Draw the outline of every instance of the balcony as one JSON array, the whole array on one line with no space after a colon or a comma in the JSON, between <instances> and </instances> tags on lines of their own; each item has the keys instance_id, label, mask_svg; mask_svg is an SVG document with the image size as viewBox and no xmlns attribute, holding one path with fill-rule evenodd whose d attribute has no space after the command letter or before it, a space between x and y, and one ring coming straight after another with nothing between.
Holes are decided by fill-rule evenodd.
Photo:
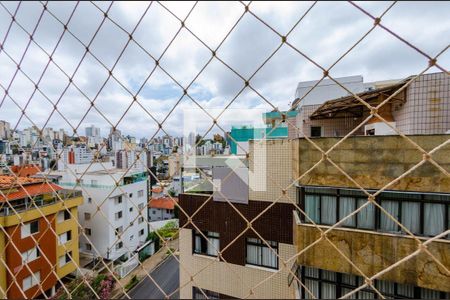
<instances>
[{"instance_id":1,"label":"balcony","mask_svg":"<svg viewBox=\"0 0 450 300\"><path fill-rule=\"evenodd\" d=\"M0 216L9 216L16 215L16 213L20 213L25 211L32 210L36 209L36 206L40 208L52 205L61 202L61 200L65 201L73 198L82 197L82 192L73 190L61 190L51 194L40 195L33 198L26 198L12 201L8 204L4 202L0 208Z\"/></svg>"}]
</instances>

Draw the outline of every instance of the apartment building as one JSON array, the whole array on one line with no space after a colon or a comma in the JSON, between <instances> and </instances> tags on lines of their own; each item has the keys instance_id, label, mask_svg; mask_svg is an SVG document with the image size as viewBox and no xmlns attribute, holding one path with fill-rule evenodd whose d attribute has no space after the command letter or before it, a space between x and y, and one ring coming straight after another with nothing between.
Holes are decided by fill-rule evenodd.
<instances>
[{"instance_id":1,"label":"apartment building","mask_svg":"<svg viewBox=\"0 0 450 300\"><path fill-rule=\"evenodd\" d=\"M365 281L364 275L370 277L380 274L371 284L387 298L448 299L450 290L449 258L450 244L449 235L442 235L450 228L450 181L446 174L428 162L400 179L395 180L423 159L423 154L401 136L359 136L348 138L328 156L360 185L372 194L385 187L370 203L366 194L329 162L323 162L304 176L298 183L298 204L301 210L294 213L294 234L297 251L302 253L297 257L297 274L302 283L294 282L298 289L297 298L338 298L363 285ZM300 177L323 157L321 153L305 139L292 140L295 160L294 177ZM413 141L428 151L447 141L448 135L409 135ZM431 156L444 170L450 167L450 149L447 145ZM370 286L365 287L348 297L354 299L380 298ZM364 205L358 213L345 220L327 234L329 241L322 239L319 228L324 231ZM338 142L338 138L321 138L314 141L325 151ZM437 239L425 245L434 258L421 249L420 244L437 235ZM419 250L418 254L403 262L398 262ZM390 214L401 226L387 215L383 210ZM389 269L397 263L397 267Z\"/></svg>"},{"instance_id":2,"label":"apartment building","mask_svg":"<svg viewBox=\"0 0 450 300\"><path fill-rule=\"evenodd\" d=\"M147 219L148 185L148 176L145 170L126 170L114 168L111 162L82 165L68 165L64 171L53 171L49 174L59 185L83 191L84 204L79 209L79 220L88 239L84 235L80 236L80 252L86 257L101 257L107 260L114 261L120 258L124 260L132 255L134 251L144 244L148 233Z\"/></svg>"},{"instance_id":3,"label":"apartment building","mask_svg":"<svg viewBox=\"0 0 450 300\"><path fill-rule=\"evenodd\" d=\"M341 84L372 106L376 106L389 97L392 98L377 111L390 125L388 125L377 118L373 118L355 131L353 135L391 135L396 133L391 127L396 128L405 134L427 134L446 133L450 128L450 77L443 72L421 75L399 93L395 92L403 88L412 77L401 80L384 81L371 83L363 83L361 76L357 81L352 77L341 79ZM357 99L335 83L324 80L320 85L313 89L318 92L306 94L317 82L311 82L298 92L298 100L294 101L291 109L299 111L296 118L290 118L289 137L293 138L306 136L311 137L330 137L343 136L350 132L370 115L369 109Z\"/></svg>"},{"instance_id":4,"label":"apartment building","mask_svg":"<svg viewBox=\"0 0 450 300\"><path fill-rule=\"evenodd\" d=\"M178 199L176 197L163 196L159 197L152 197L148 204L148 221L154 221L167 220L175 218L175 202L178 202Z\"/></svg>"},{"instance_id":5,"label":"apartment building","mask_svg":"<svg viewBox=\"0 0 450 300\"><path fill-rule=\"evenodd\" d=\"M59 186L52 183L45 183L43 180L23 177L7 176L0 176L0 298L16 299L29 298L42 298L52 296L60 284L58 280L75 271L79 263L78 241L79 237L77 216L79 207L83 201L81 193L77 191L66 190Z\"/></svg>"},{"instance_id":6,"label":"apartment building","mask_svg":"<svg viewBox=\"0 0 450 300\"><path fill-rule=\"evenodd\" d=\"M253 150L251 145L250 159L223 157L214 161L212 157L207 160L198 157L197 165L205 167L212 166L212 179L221 189L208 193L184 193L179 195L179 205L189 216L193 216L191 223L184 213L180 213L180 263L183 267L180 271L180 298L202 298L206 296L212 298L292 298L296 295L294 286L288 286L287 279L294 261L288 262L285 268L284 261L296 254L293 239L292 214L294 207L287 197L295 199L295 187L290 188L285 196L274 182L267 182L260 167L265 165L267 173L275 174L281 184L287 186L291 180L292 160L289 140L279 140L280 144L267 152L267 164L260 162L258 156L262 156L261 149ZM247 221L251 221L264 211L262 216L253 221L252 226L258 234L248 228ZM275 199L279 200L273 205ZM259 284L264 280L264 284Z\"/></svg>"}]
</instances>

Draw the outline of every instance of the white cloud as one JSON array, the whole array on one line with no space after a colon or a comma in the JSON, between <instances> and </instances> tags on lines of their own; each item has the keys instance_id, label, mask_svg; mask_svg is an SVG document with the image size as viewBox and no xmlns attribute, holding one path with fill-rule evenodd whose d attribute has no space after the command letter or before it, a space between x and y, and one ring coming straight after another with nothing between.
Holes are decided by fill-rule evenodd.
<instances>
[{"instance_id":1,"label":"white cloud","mask_svg":"<svg viewBox=\"0 0 450 300\"><path fill-rule=\"evenodd\" d=\"M81 1L67 26L76 39L67 31L62 37L63 25L46 11L34 33L34 40L23 55L30 38L17 24L13 24L0 55L0 84L7 88L17 69L8 55L17 63L24 57L20 67L34 83L38 81L44 69L49 64L38 87L57 107L73 126L80 124L80 133L84 134L84 127L93 124L102 127L103 134L108 132L109 123L94 110L85 115L90 106L89 100L96 98L96 107L113 124L120 120L119 127L124 133L139 136L152 136L157 129L156 122L135 102L122 118L133 99L127 89L133 94L144 85L138 98L139 103L161 123L175 104L180 102L164 123L164 129L171 134L182 134L182 109L198 107L187 97L183 97L183 91L170 77L175 78L184 88L195 80L188 93L201 105L210 110L228 105L245 84L233 71L248 79L281 43L281 38L269 28L249 13L245 14L216 53L232 70L214 58L210 64L196 77L213 54L185 28L172 40L182 24L158 2L153 2L132 37L139 45L131 41L112 72L125 89L111 77L99 94L100 89L108 77L107 69L111 69L128 40L128 35L108 19L97 32L104 14L92 3ZM372 27L373 21L348 2L319 2L290 34L287 41L325 67L329 67ZM377 28L331 70L331 76L363 75L366 81L400 78L420 72L427 66L427 59L381 28ZM430 55L435 55L449 44L450 22L447 16L450 6L449 2L399 2L382 18L382 24ZM251 80L251 85L277 108L286 110L292 101L297 81L319 79L323 73L293 49L284 45ZM9 94L19 105L19 109L7 95L0 107L0 119L7 119L15 127L20 117L20 110L28 104L25 112L39 126L70 128L60 115L53 113L53 106L39 91L34 93L34 84L19 72L10 87ZM244 12L244 5L238 2L199 2L193 9L185 25L210 48L215 49L222 41ZM251 11L282 35L286 35L313 2L255 2L250 5ZM148 7L149 2L114 2L107 15L126 31L131 32ZM17 14L17 21L29 34L35 29L42 10L42 4L35 2L22 2ZM273 107L247 88L230 106L235 112L252 106L270 111ZM63 23L68 22L76 2L49 2L49 11ZM19 2L4 2L0 10L0 41L4 41L11 19L5 8L14 13ZM179 18L184 20L195 2L162 3ZM355 2L374 16L380 16L392 3L382 2ZM220 118L220 124L228 129L234 123L244 119L245 115L227 114ZM171 42L159 66L143 85L155 65L151 56L158 59ZM437 62L447 70L450 63L450 55L446 52ZM79 61L85 53L85 47L77 39L86 45L93 39L90 49L95 58L89 53L78 68ZM70 77L76 71L74 82L84 96L71 84L55 63ZM100 9L107 10L111 2L95 2ZM17 127L22 128L31 124L23 117ZM48 63L48 55L52 52L58 43L52 62ZM43 52L36 43L48 53Z\"/></svg>"}]
</instances>

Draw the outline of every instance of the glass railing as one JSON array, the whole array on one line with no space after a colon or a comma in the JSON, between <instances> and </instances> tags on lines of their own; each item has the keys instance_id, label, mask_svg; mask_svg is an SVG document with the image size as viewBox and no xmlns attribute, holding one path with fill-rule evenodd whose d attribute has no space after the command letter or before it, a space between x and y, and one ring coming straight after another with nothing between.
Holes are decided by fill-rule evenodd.
<instances>
[{"instance_id":1,"label":"glass railing","mask_svg":"<svg viewBox=\"0 0 450 300\"><path fill-rule=\"evenodd\" d=\"M43 207L55 204L62 201L71 199L77 197L82 197L82 191L70 190L61 190L57 192L58 196L54 196L50 198L46 199L42 198L43 197L33 199L29 199L26 201L20 200L10 201L10 203L3 202L0 207L0 216L4 216L13 215L17 213L24 212L24 211L36 209L36 207Z\"/></svg>"}]
</instances>

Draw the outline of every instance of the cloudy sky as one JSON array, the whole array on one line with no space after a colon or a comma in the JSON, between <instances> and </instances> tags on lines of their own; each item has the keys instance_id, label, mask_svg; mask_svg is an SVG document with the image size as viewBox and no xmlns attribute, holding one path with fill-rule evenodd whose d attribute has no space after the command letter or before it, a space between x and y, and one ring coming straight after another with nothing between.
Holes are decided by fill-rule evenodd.
<instances>
[{"instance_id":1,"label":"cloudy sky","mask_svg":"<svg viewBox=\"0 0 450 300\"><path fill-rule=\"evenodd\" d=\"M92 123L100 128L105 136L112 123L125 133L139 137L152 137L158 129L157 122L163 122L163 128L170 134L179 135L183 134L183 111L198 108L193 99L215 117L229 104L229 109L217 122L228 131L232 124L252 123L261 111L273 109L269 103L281 110L289 109L298 82L320 79L323 72L297 52L294 47L325 68L329 67L371 29L374 21L348 2L322 2L315 5L311 2L252 2L248 8L261 20L246 11L243 3L207 2L158 3L106 2L50 2L47 11L43 11L43 4L35 2L2 2L0 8L0 41L3 45L0 55L0 118L9 121L13 127L24 128L31 124L27 117L40 127L64 128L72 133L71 127L79 127L79 135L84 135L84 128ZM330 71L331 76L336 77L362 74L365 82L401 78L422 72L427 66L428 59L378 26ZM450 2L399 2L392 6L382 18L382 24L433 58L450 44ZM382 15L393 2L355 2L375 17ZM450 49L438 58L439 65L448 70L450 63ZM206 129L212 121L200 110L198 118L206 120L200 127ZM281 38L267 26L284 36L288 34L289 45L281 44ZM244 79L251 78L250 83L254 90L244 86ZM292 31L294 26L309 8L308 13ZM11 17L16 11L16 17L10 29ZM211 49L217 50L217 58L213 58ZM183 95L183 89L189 86L187 92L190 97ZM108 78L108 70L113 69L113 77ZM103 23L104 11L108 11L108 17ZM127 44L131 31L134 39ZM162 56L157 67L153 58L158 59ZM185 28L181 28L181 20L185 20ZM22 109L27 116L20 119ZM53 112L55 103L60 112ZM49 64L49 55L54 52L52 60ZM427 72L438 72L435 67ZM15 76L19 61L21 67ZM87 55L85 45L90 45ZM65 22L69 30L64 32ZM72 85L67 77L73 77ZM268 62L260 67L271 56Z\"/></svg>"}]
</instances>

